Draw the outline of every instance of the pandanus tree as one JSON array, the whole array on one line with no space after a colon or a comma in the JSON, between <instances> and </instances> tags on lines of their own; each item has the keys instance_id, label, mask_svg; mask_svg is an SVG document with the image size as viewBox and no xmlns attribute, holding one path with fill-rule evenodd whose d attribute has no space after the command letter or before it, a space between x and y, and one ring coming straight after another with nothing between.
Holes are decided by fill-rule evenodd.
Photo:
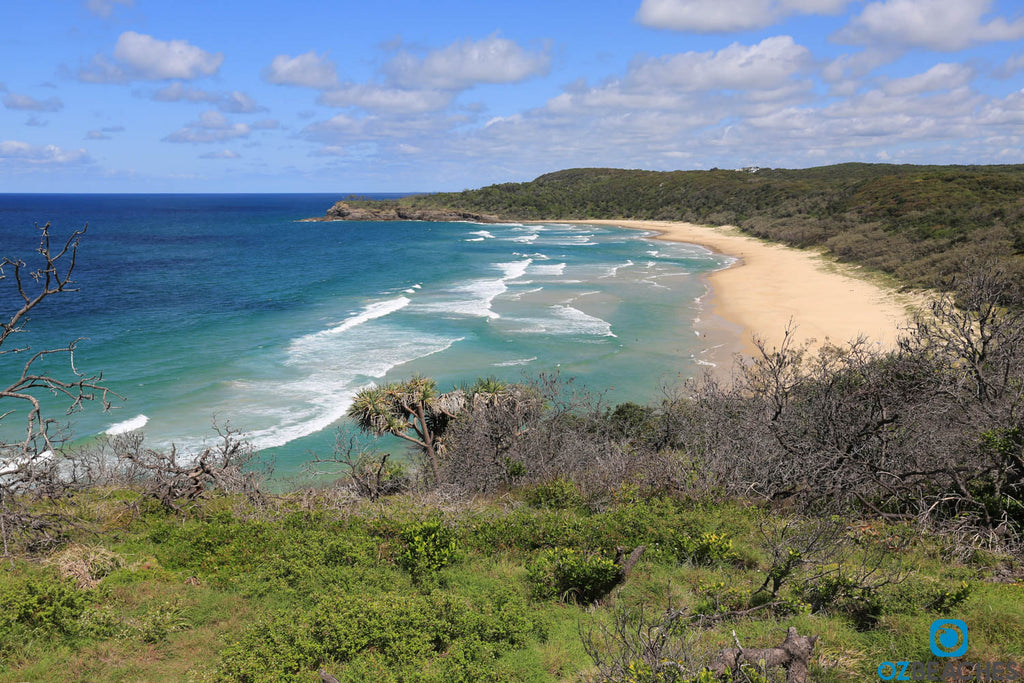
<instances>
[{"instance_id":1,"label":"pandanus tree","mask_svg":"<svg viewBox=\"0 0 1024 683\"><path fill-rule=\"evenodd\" d=\"M379 436L390 434L414 444L421 448L429 460L435 481L440 482L440 457L443 453L443 435L449 423L466 404L466 394L461 390L439 393L435 380L417 375L408 380L364 389L357 394L347 413L361 430Z\"/></svg>"}]
</instances>

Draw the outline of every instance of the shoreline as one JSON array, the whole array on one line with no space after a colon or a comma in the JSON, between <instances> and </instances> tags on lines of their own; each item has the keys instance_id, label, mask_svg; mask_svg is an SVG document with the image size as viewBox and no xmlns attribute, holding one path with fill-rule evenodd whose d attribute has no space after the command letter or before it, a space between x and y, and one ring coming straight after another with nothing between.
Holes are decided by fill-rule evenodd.
<instances>
[{"instance_id":1,"label":"shoreline","mask_svg":"<svg viewBox=\"0 0 1024 683\"><path fill-rule=\"evenodd\" d=\"M910 322L909 310L915 302L913 297L877 285L855 275L856 268L827 261L819 253L764 241L743 234L733 226L712 227L672 221L624 220L595 219L587 221L560 221L581 224L605 225L655 232L654 239L695 244L737 259L732 265L707 275L708 292L704 300L705 310L696 331L718 350L710 355L716 364L715 374L732 375L734 355L751 356L756 352L754 336L764 340L768 349L777 348L782 344L787 326L793 324L793 341L817 350L826 343L841 345L862 335L883 349L893 348L900 333Z\"/></svg>"}]
</instances>

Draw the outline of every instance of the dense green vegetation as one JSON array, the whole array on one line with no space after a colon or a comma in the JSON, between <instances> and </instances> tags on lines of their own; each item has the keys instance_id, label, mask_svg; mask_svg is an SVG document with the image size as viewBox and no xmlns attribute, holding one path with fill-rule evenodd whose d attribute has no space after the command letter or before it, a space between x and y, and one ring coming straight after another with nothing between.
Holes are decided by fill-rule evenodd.
<instances>
[{"instance_id":1,"label":"dense green vegetation","mask_svg":"<svg viewBox=\"0 0 1024 683\"><path fill-rule=\"evenodd\" d=\"M919 166L850 163L809 169L722 170L661 172L612 169L571 169L548 174L526 183L506 183L463 192L416 196L399 201L412 206L458 209L518 220L623 218L684 221L715 225L733 224L748 234L796 246L824 248L841 260L862 264L895 276L914 286L934 286L937 280L957 272L965 258L982 254L1024 255L1024 166Z\"/></svg>"},{"instance_id":2,"label":"dense green vegetation","mask_svg":"<svg viewBox=\"0 0 1024 683\"><path fill-rule=\"evenodd\" d=\"M883 660L932 660L926 637L931 620L947 614L970 623L971 661L1024 660L1024 586L992 581L1014 566L1008 558L982 552L964 562L951 562L941 536L920 536L913 526L855 519L812 519L743 503L705 503L642 494L624 485L597 501L562 482L554 499L576 501L569 507L542 505L554 492L527 486L500 501L451 507L434 498L399 496L382 505L346 498L336 488L279 498L257 509L240 496L215 496L191 506L186 517L118 490L95 489L64 500L89 529L72 534L59 552L17 560L0 574L0 681L124 681L128 680L315 681L321 669L344 681L573 681L582 672L600 680L587 646L632 668L614 680L691 680L654 675L655 662L615 632L623 623L640 630L655 627L667 606L684 616L657 657L695 666L731 644L733 629L745 647L777 646L789 625L822 636L812 666L812 681L866 681ZM608 593L617 545L648 549L627 581Z\"/></svg>"}]
</instances>

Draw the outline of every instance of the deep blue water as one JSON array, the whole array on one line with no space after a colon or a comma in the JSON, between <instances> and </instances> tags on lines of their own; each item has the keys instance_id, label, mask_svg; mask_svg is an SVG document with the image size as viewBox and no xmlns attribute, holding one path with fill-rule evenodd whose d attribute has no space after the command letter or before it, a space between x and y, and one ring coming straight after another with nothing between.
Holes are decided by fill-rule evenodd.
<instances>
[{"instance_id":1,"label":"deep blue water","mask_svg":"<svg viewBox=\"0 0 1024 683\"><path fill-rule=\"evenodd\" d=\"M74 434L82 438L143 423L151 444L195 447L210 434L213 419L240 427L287 472L295 470L311 451L327 451L349 400L360 387L421 373L437 377L443 388L487 374L517 380L524 374L557 369L596 389L609 389L609 401L655 399L662 379L696 374L704 349L691 328L706 288L700 276L725 264L726 258L694 246L651 241L642 233L607 227L543 224L297 222L322 213L343 194L311 195L0 195L0 256L28 257L39 244L34 224L51 223L55 242L88 223L74 274L80 291L51 298L34 313L26 331L4 346L56 347L81 336L76 367L87 373L102 371L106 382L127 399L105 414L96 405L70 418ZM0 356L0 382L15 373L25 354ZM0 282L0 311L7 313L16 305L8 282ZM15 415L0 423L4 436L22 427ZM49 405L60 415L61 403Z\"/></svg>"}]
</instances>

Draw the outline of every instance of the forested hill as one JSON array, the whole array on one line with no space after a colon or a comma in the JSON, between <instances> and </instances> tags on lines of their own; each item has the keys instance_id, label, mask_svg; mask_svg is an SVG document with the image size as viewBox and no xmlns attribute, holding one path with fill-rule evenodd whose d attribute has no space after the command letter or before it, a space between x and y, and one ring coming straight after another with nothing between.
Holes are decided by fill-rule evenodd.
<instances>
[{"instance_id":1,"label":"forested hill","mask_svg":"<svg viewBox=\"0 0 1024 683\"><path fill-rule=\"evenodd\" d=\"M841 260L859 263L887 272L910 284L932 286L938 277L955 273L968 256L984 252L1020 258L1024 251L1024 165L988 166L921 166L852 163L796 170L760 169L661 172L596 168L573 169L547 174L527 183L505 183L463 192L413 196L400 200L403 205L420 208L444 208L520 220L619 218L686 221L711 225L735 224L748 234L802 247L823 246Z\"/></svg>"}]
</instances>

